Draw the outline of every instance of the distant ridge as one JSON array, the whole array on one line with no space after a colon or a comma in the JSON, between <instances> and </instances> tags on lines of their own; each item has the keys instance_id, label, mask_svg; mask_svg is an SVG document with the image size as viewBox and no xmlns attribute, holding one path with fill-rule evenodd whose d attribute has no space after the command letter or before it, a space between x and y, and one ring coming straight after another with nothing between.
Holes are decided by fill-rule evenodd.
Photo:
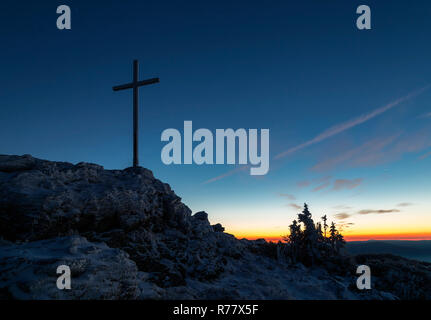
<instances>
[{"instance_id":1,"label":"distant ridge","mask_svg":"<svg viewBox=\"0 0 431 320\"><path fill-rule=\"evenodd\" d=\"M429 262L431 262L431 240L419 240L415 241L403 240L370 240L366 241L349 241L346 246L349 252L353 254L389 254L398 255L406 258Z\"/></svg>"}]
</instances>

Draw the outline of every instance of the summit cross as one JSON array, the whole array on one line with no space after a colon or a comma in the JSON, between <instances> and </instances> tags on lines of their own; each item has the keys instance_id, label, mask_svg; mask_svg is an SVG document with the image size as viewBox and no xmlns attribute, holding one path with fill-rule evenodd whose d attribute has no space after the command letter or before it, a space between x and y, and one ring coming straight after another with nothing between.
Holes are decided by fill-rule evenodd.
<instances>
[{"instance_id":1,"label":"summit cross","mask_svg":"<svg viewBox=\"0 0 431 320\"><path fill-rule=\"evenodd\" d=\"M142 86L154 84L160 82L159 78L153 78L139 81L138 78L139 69L138 60L133 60L133 82L121 85L115 86L113 87L113 91L118 91L128 89L133 89L133 167L139 167L138 152L138 116L139 112L138 97L138 88Z\"/></svg>"}]
</instances>

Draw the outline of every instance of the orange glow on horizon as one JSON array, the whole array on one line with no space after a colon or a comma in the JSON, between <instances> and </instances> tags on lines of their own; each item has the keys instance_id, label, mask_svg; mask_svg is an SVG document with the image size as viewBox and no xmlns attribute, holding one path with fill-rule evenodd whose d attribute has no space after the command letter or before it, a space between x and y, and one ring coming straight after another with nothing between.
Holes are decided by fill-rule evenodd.
<instances>
[{"instance_id":1,"label":"orange glow on horizon","mask_svg":"<svg viewBox=\"0 0 431 320\"><path fill-rule=\"evenodd\" d=\"M379 240L410 240L414 241L423 240L431 240L431 232L427 233L415 233L383 234L349 234L344 236L346 241L356 241ZM245 238L250 240L263 239L274 242L283 241L282 236L264 235L256 235L234 234L235 237L239 239Z\"/></svg>"}]
</instances>

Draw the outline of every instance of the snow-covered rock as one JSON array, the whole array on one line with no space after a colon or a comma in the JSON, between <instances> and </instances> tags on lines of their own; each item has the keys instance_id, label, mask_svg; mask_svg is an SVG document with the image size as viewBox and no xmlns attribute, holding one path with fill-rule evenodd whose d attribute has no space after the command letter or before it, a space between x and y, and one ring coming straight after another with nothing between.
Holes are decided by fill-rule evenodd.
<instances>
[{"instance_id":1,"label":"snow-covered rock","mask_svg":"<svg viewBox=\"0 0 431 320\"><path fill-rule=\"evenodd\" d=\"M353 287L356 281L354 264L345 263L341 269L333 272L328 268L307 268L283 259L283 245L261 241L239 240L225 232L221 224L211 225L207 213L202 211L194 214L171 189L169 185L158 180L146 168L129 168L122 170L106 170L97 164L56 162L37 159L28 155L20 156L0 155L0 239L0 298L35 299L289 299L385 299L397 297L383 291L360 292ZM56 286L56 268L61 264L70 265L72 272L72 290L59 290Z\"/></svg>"},{"instance_id":2,"label":"snow-covered rock","mask_svg":"<svg viewBox=\"0 0 431 320\"><path fill-rule=\"evenodd\" d=\"M138 284L143 281L134 262L129 259L128 254L121 250L110 248L104 243L97 244L89 242L84 238L79 236L69 236L18 244L8 243L4 240L0 245L0 283L3 288L0 292L0 298L37 299L136 299L141 296L141 290ZM71 290L59 290L56 285L57 277L57 267L63 265L70 267L72 279L71 284Z\"/></svg>"}]
</instances>

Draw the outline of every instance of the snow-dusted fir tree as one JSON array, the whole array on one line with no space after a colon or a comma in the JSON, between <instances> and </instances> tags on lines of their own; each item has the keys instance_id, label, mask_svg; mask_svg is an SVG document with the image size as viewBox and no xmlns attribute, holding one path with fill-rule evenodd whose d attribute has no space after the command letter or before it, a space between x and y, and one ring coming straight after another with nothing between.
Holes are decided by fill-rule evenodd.
<instances>
[{"instance_id":1,"label":"snow-dusted fir tree","mask_svg":"<svg viewBox=\"0 0 431 320\"><path fill-rule=\"evenodd\" d=\"M329 240L331 244L332 250L335 251L335 246L337 234L337 230L335 226L334 222L332 222L330 227L329 234L330 232Z\"/></svg>"},{"instance_id":2,"label":"snow-dusted fir tree","mask_svg":"<svg viewBox=\"0 0 431 320\"><path fill-rule=\"evenodd\" d=\"M330 241L333 252L333 254L337 254L339 253L341 248L344 247L345 243L346 243L343 236L340 233L337 229L334 222L332 222L331 225L330 230L330 234L329 241Z\"/></svg>"},{"instance_id":3,"label":"snow-dusted fir tree","mask_svg":"<svg viewBox=\"0 0 431 320\"><path fill-rule=\"evenodd\" d=\"M335 247L337 255L340 251L340 249L344 247L346 243L342 234L337 231L336 238L336 243Z\"/></svg>"},{"instance_id":4,"label":"snow-dusted fir tree","mask_svg":"<svg viewBox=\"0 0 431 320\"><path fill-rule=\"evenodd\" d=\"M313 265L315 258L319 255L317 247L318 245L318 233L307 204L305 202L303 212L298 215L298 221L304 225L303 237L302 241L303 253L307 260L308 258Z\"/></svg>"},{"instance_id":5,"label":"snow-dusted fir tree","mask_svg":"<svg viewBox=\"0 0 431 320\"><path fill-rule=\"evenodd\" d=\"M287 243L288 241L290 254L293 261L296 262L299 255L299 253L301 249L302 236L302 232L300 224L299 225L295 219L289 227L290 231L290 232L289 236L283 238Z\"/></svg>"},{"instance_id":6,"label":"snow-dusted fir tree","mask_svg":"<svg viewBox=\"0 0 431 320\"><path fill-rule=\"evenodd\" d=\"M323 222L324 232L324 236L326 239L327 233L327 227L328 229L327 220L327 216L325 215L321 218Z\"/></svg>"},{"instance_id":7,"label":"snow-dusted fir tree","mask_svg":"<svg viewBox=\"0 0 431 320\"><path fill-rule=\"evenodd\" d=\"M333 221L329 229L329 237L326 237L327 221L326 215L322 217L325 234L322 230L322 223L317 221L316 225L313 220L307 204L304 204L304 208L302 212L298 214L298 220L294 220L289 227L290 231L290 235L283 238L289 244L289 253L293 261L300 261L307 264L313 264L331 256L338 255L340 250L345 244L344 237L339 233Z\"/></svg>"}]
</instances>

